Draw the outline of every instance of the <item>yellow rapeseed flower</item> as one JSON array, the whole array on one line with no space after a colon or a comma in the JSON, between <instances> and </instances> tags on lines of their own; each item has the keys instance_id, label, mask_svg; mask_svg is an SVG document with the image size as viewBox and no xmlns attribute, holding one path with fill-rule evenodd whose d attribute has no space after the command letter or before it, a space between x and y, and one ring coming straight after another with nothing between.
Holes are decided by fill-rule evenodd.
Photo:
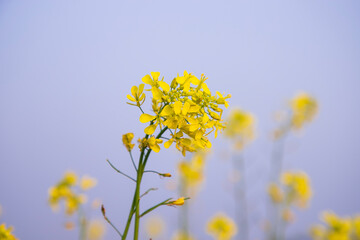
<instances>
[{"instance_id":1,"label":"yellow rapeseed flower","mask_svg":"<svg viewBox=\"0 0 360 240\"><path fill-rule=\"evenodd\" d=\"M96 186L97 182L98 181L94 178L90 177L86 175L82 177L80 182L80 186L82 190L87 190Z\"/></svg>"},{"instance_id":2,"label":"yellow rapeseed flower","mask_svg":"<svg viewBox=\"0 0 360 240\"><path fill-rule=\"evenodd\" d=\"M230 139L234 140L235 144L235 148L241 150L243 149L244 145L248 143L254 139L255 125L255 119L252 114L251 114L240 109L236 109L231 112L231 113L227 121L227 125L224 133L226 137L230 138Z\"/></svg>"},{"instance_id":3,"label":"yellow rapeseed flower","mask_svg":"<svg viewBox=\"0 0 360 240\"><path fill-rule=\"evenodd\" d=\"M165 222L162 217L158 216L153 216L149 218L148 218L145 223L145 229L148 236L155 239L160 237L164 232L165 228Z\"/></svg>"},{"instance_id":4,"label":"yellow rapeseed flower","mask_svg":"<svg viewBox=\"0 0 360 240\"><path fill-rule=\"evenodd\" d=\"M292 127L296 129L301 129L306 122L311 122L313 118L314 118L318 111L318 105L316 99L305 93L299 93L295 98L291 100L292 118L291 123L292 121Z\"/></svg>"},{"instance_id":5,"label":"yellow rapeseed flower","mask_svg":"<svg viewBox=\"0 0 360 240\"><path fill-rule=\"evenodd\" d=\"M210 148L211 144L207 137L214 130L216 138L218 131L225 128L222 118L222 113L221 104L228 108L228 103L227 99L232 95L224 95L217 91L213 97L205 81L207 78L202 74L200 79L190 73L184 71L184 75L176 77L169 86L164 80L159 80L160 72L153 72L149 75L144 76L142 80L145 84L150 85L152 94L152 107L153 113L145 113L144 111L140 117L140 122L150 124L143 130L148 136L153 135L160 126L160 131L166 128L171 129L171 139L165 143L165 148L170 147L173 142L176 142L176 147L184 155L188 152L192 152L199 148Z\"/></svg>"},{"instance_id":6,"label":"yellow rapeseed flower","mask_svg":"<svg viewBox=\"0 0 360 240\"><path fill-rule=\"evenodd\" d=\"M359 239L357 233L358 230L354 222L357 218L356 215L353 219L349 217L340 217L331 211L327 211L322 214L322 219L325 225L315 225L311 227L310 232L311 235L314 240L352 240Z\"/></svg>"},{"instance_id":7,"label":"yellow rapeseed flower","mask_svg":"<svg viewBox=\"0 0 360 240\"><path fill-rule=\"evenodd\" d=\"M233 238L237 233L237 228L233 220L222 213L220 213L216 215L207 223L207 232L215 238L213 239L220 240L229 240Z\"/></svg>"},{"instance_id":8,"label":"yellow rapeseed flower","mask_svg":"<svg viewBox=\"0 0 360 240\"><path fill-rule=\"evenodd\" d=\"M17 240L17 238L12 234L13 228L14 227L9 227L7 228L5 224L6 223L2 223L0 226L0 239L3 240Z\"/></svg>"},{"instance_id":9,"label":"yellow rapeseed flower","mask_svg":"<svg viewBox=\"0 0 360 240\"><path fill-rule=\"evenodd\" d=\"M282 190L274 183L270 183L268 189L268 193L271 199L274 203L280 203L282 202L284 198L284 194Z\"/></svg>"},{"instance_id":10,"label":"yellow rapeseed flower","mask_svg":"<svg viewBox=\"0 0 360 240\"><path fill-rule=\"evenodd\" d=\"M185 202L185 198L183 197L182 197L178 198L179 199L172 201L170 201L166 204L169 206L180 206L184 204Z\"/></svg>"},{"instance_id":11,"label":"yellow rapeseed flower","mask_svg":"<svg viewBox=\"0 0 360 240\"><path fill-rule=\"evenodd\" d=\"M99 240L103 239L104 236L106 231L106 228L103 220L91 220L89 224L87 230L87 235L89 240Z\"/></svg>"},{"instance_id":12,"label":"yellow rapeseed flower","mask_svg":"<svg viewBox=\"0 0 360 240\"><path fill-rule=\"evenodd\" d=\"M132 96L128 94L127 97L131 102L135 102L133 103L127 103L131 105L140 107L145 101L146 94L145 96L144 92L143 94L144 84L140 84L139 87L135 86L134 85L131 89L131 92Z\"/></svg>"},{"instance_id":13,"label":"yellow rapeseed flower","mask_svg":"<svg viewBox=\"0 0 360 240\"><path fill-rule=\"evenodd\" d=\"M160 147L159 144L163 142L163 140L155 138L156 137L152 136L148 139L144 138L138 140L139 144L139 148L142 149L146 147L148 147L155 152L159 152L160 151Z\"/></svg>"},{"instance_id":14,"label":"yellow rapeseed flower","mask_svg":"<svg viewBox=\"0 0 360 240\"><path fill-rule=\"evenodd\" d=\"M204 177L203 170L204 172L205 159L205 155L206 154L201 151L197 152L196 152L190 161L186 161L186 160L182 161L178 164L178 168L181 179L183 184L187 187L195 187L202 183Z\"/></svg>"},{"instance_id":15,"label":"yellow rapeseed flower","mask_svg":"<svg viewBox=\"0 0 360 240\"><path fill-rule=\"evenodd\" d=\"M176 232L171 239L172 240L197 240L191 235L190 234L190 233L181 232L180 230L180 232Z\"/></svg>"},{"instance_id":16,"label":"yellow rapeseed flower","mask_svg":"<svg viewBox=\"0 0 360 240\"><path fill-rule=\"evenodd\" d=\"M282 182L287 189L288 193L287 194L286 201L289 203L295 202L299 207L305 207L310 199L312 195L312 191L311 189L309 177L303 172L286 172L282 174Z\"/></svg>"},{"instance_id":17,"label":"yellow rapeseed flower","mask_svg":"<svg viewBox=\"0 0 360 240\"><path fill-rule=\"evenodd\" d=\"M124 134L122 137L122 140L124 145L128 151L131 151L135 145L136 144L132 144L132 139L134 138L134 134L132 133L126 133L128 134Z\"/></svg>"}]
</instances>

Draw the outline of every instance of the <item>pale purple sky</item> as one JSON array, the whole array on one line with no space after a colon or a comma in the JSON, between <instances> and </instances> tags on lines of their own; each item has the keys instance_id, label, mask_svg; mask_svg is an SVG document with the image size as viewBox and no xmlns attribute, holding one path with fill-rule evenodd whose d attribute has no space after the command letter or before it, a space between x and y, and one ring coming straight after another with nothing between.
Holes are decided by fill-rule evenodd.
<instances>
[{"instance_id":1,"label":"pale purple sky","mask_svg":"<svg viewBox=\"0 0 360 240\"><path fill-rule=\"evenodd\" d=\"M258 139L244 152L250 167L248 173L254 215L261 216L264 200L263 185L272 145L268 135L275 126L272 118L274 111L283 107L288 99L301 90L309 92L319 100L320 112L315 121L305 129L301 137L290 137L286 152L286 167L306 171L311 177L315 195L308 211L298 213L296 222L289 230L289 236L305 234L310 224L317 222L321 210L331 209L342 215L360 212L359 164L360 122L360 1L182 1L175 3L171 1L89 1L77 0L47 1L43 0L23 1L0 0L0 203L5 210L0 222L4 221L16 228L15 234L21 239L76 239L75 232L65 232L62 227L63 219L61 215L52 213L46 203L48 187L55 183L68 168L98 178L99 184L91 193L91 197L102 198L115 223L123 228L133 189L128 180L116 174L105 162L106 157L131 174L131 164L121 142L121 134L133 131L137 137L142 136L143 125L138 122L139 112L124 102L132 86L140 83L142 77L152 71L160 71L168 82L177 74L187 70L197 75L204 73L209 77L208 84L211 89L233 94L230 105L252 111L258 121ZM208 180L193 207L192 229L200 239L211 239L204 233L204 226L208 218L220 210L232 215L232 199L226 181L230 166L230 161L221 161L220 157L227 147L224 139L214 141L214 152L207 167ZM180 155L175 155L173 150L166 150L152 156L149 167L164 172L173 172ZM145 178L144 187L158 186L160 190L149 195L144 206L178 194L165 189L165 180L150 175ZM177 208L162 208L158 212L168 220L168 237L176 228ZM261 227L253 223L253 236L261 236ZM115 233L110 227L106 239L115 239Z\"/></svg>"}]
</instances>

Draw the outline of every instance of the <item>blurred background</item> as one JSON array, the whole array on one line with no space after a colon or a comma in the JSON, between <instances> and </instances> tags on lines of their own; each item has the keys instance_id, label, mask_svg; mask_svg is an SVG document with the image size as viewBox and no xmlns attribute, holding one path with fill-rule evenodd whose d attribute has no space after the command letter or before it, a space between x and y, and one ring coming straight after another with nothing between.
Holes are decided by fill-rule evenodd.
<instances>
[{"instance_id":1,"label":"blurred background","mask_svg":"<svg viewBox=\"0 0 360 240\"><path fill-rule=\"evenodd\" d=\"M253 217L251 224L251 239L261 239L266 197L265 183L273 144L270 135L276 126L273 113L285 107L288 100L300 91L306 91L319 101L319 115L302 133L289 137L285 150L285 168L303 170L310 176L314 194L309 208L296 214L296 221L288 230L289 238L305 239L310 225L318 221L319 213L330 208L340 215L350 215L360 211L359 168L360 144L360 94L360 2L355 0L337 1L183 1L85 1L79 0L47 1L43 0L23 1L0 0L0 203L3 209L1 220L15 227L15 235L21 239L77 239L76 232L63 230L64 215L52 213L47 203L48 189L58 181L66 170L73 170L80 174L88 174L98 179L98 185L89 192L90 198L101 198L114 224L123 229L133 193L133 184L110 168L105 159L109 159L119 168L133 176L134 172L128 154L121 141L122 134L133 131L136 139L142 136L145 125L138 121L141 112L126 103L130 88L141 83L141 78L152 71L159 71L168 82L186 70L198 76L203 72L208 78L208 86L221 92L231 93L230 107L240 107L253 113L257 120L256 140L244 151L248 165L249 208ZM222 211L233 217L233 200L228 179L231 163L227 157L228 142L220 137L213 141L213 149L206 166L206 179L199 195L192 206L191 229L199 239L211 239L204 231L207 220L217 212ZM172 188L173 182L150 174L145 176L143 189L158 187L158 191L148 194L145 207L169 197L177 197L178 193ZM176 175L177 162L183 158L173 147L157 154L152 154L148 168ZM177 228L178 208L162 207L156 212L166 220L167 226L163 239L169 239ZM116 233L109 227L105 239L116 239ZM100 209L93 212L100 217Z\"/></svg>"}]
</instances>

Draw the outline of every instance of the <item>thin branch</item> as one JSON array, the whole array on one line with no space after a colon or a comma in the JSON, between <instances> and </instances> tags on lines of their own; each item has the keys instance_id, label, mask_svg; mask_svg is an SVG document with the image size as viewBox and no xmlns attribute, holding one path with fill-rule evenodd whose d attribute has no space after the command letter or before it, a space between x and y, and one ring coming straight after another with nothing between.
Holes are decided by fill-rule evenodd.
<instances>
[{"instance_id":1,"label":"thin branch","mask_svg":"<svg viewBox=\"0 0 360 240\"><path fill-rule=\"evenodd\" d=\"M111 163L108 159L106 160L114 170L123 175L127 177L133 181L135 182L137 181L133 178L124 173L119 170L112 164Z\"/></svg>"},{"instance_id":2,"label":"thin branch","mask_svg":"<svg viewBox=\"0 0 360 240\"><path fill-rule=\"evenodd\" d=\"M170 198L168 199L167 199L164 201L150 208L142 213L139 217L143 217L144 216L148 213L163 205L164 205L170 200L172 199Z\"/></svg>"},{"instance_id":3,"label":"thin branch","mask_svg":"<svg viewBox=\"0 0 360 240\"><path fill-rule=\"evenodd\" d=\"M139 197L141 198L147 194L151 191L155 191L159 189L157 188L151 188L149 189Z\"/></svg>"},{"instance_id":4,"label":"thin branch","mask_svg":"<svg viewBox=\"0 0 360 240\"><path fill-rule=\"evenodd\" d=\"M138 106L142 113L144 114L144 112L142 108L140 107L142 106Z\"/></svg>"},{"instance_id":5,"label":"thin branch","mask_svg":"<svg viewBox=\"0 0 360 240\"><path fill-rule=\"evenodd\" d=\"M132 153L133 152L129 151L130 156L134 167L136 171L138 170L135 163L133 158Z\"/></svg>"},{"instance_id":6,"label":"thin branch","mask_svg":"<svg viewBox=\"0 0 360 240\"><path fill-rule=\"evenodd\" d=\"M114 229L120 236L121 237L123 236L120 232L112 223L107 217L105 213L105 209L103 205L102 204L101 209L102 213L104 218Z\"/></svg>"}]
</instances>

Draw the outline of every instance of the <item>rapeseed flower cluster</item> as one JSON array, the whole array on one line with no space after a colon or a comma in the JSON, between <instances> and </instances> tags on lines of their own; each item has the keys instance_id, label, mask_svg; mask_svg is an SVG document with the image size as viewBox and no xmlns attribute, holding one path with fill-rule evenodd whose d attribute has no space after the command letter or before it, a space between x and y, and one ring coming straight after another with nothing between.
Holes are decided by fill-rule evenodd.
<instances>
[{"instance_id":1,"label":"rapeseed flower cluster","mask_svg":"<svg viewBox=\"0 0 360 240\"><path fill-rule=\"evenodd\" d=\"M282 219L286 222L290 222L294 219L294 215L290 209L292 206L296 206L302 208L306 207L312 195L309 177L303 172L288 172L283 173L281 177L281 184L270 183L268 187L268 193L273 203L281 206L281 215Z\"/></svg>"},{"instance_id":2,"label":"rapeseed flower cluster","mask_svg":"<svg viewBox=\"0 0 360 240\"><path fill-rule=\"evenodd\" d=\"M305 125L305 124L309 123L314 119L318 112L318 103L316 99L310 95L306 93L300 93L290 100L290 109L289 113L285 113L279 118L281 122L281 126L275 130L274 135L275 139L279 139L287 133L292 130L301 130Z\"/></svg>"},{"instance_id":3,"label":"rapeseed flower cluster","mask_svg":"<svg viewBox=\"0 0 360 240\"><path fill-rule=\"evenodd\" d=\"M4 223L0 225L0 239L3 240L17 240L17 238L13 235L12 231L14 230L13 227L6 227L5 223Z\"/></svg>"},{"instance_id":4,"label":"rapeseed flower cluster","mask_svg":"<svg viewBox=\"0 0 360 240\"><path fill-rule=\"evenodd\" d=\"M197 149L211 148L211 143L207 137L211 132L215 131L215 138L219 131L224 129L225 127L222 117L223 110L221 106L229 107L227 99L231 97L231 94L225 96L219 92L214 95L212 95L206 83L207 78L202 74L200 79L185 70L183 76L178 76L173 79L170 85L164 81L164 77L159 81L160 72L152 72L142 78L143 84L132 87L131 94L126 96L131 102L129 104L139 107L143 113L140 117L140 122L150 124L143 130L148 137L139 140L140 148L148 147L156 152L160 151L160 147L161 141L152 135L158 130L161 131L168 129L171 131L170 138L164 143L164 147L168 149L174 142L177 148L185 156L186 152L193 152ZM144 113L141 107L146 99L143 91L145 86L150 87L144 91L150 91L152 95L152 113Z\"/></svg>"},{"instance_id":5,"label":"rapeseed flower cluster","mask_svg":"<svg viewBox=\"0 0 360 240\"><path fill-rule=\"evenodd\" d=\"M73 172L66 172L63 178L54 186L49 189L49 197L48 201L53 210L58 210L60 201L64 201L65 205L65 211L67 215L72 215L78 210L80 206L86 202L86 195L77 192L78 189L85 191L95 186L96 184L96 180L86 175L82 177L80 181L78 181L78 176Z\"/></svg>"},{"instance_id":6,"label":"rapeseed flower cluster","mask_svg":"<svg viewBox=\"0 0 360 240\"><path fill-rule=\"evenodd\" d=\"M195 153L190 161L184 160L179 162L178 167L179 174L181 179L181 184L183 184L185 188L193 187L197 187L198 186L203 182L204 176L205 156L207 154L203 151L199 151Z\"/></svg>"},{"instance_id":7,"label":"rapeseed flower cluster","mask_svg":"<svg viewBox=\"0 0 360 240\"><path fill-rule=\"evenodd\" d=\"M322 214L322 220L326 225L315 225L311 228L310 233L314 240L360 240L360 215L352 217L354 218L348 217L341 217L332 212L329 211Z\"/></svg>"},{"instance_id":8,"label":"rapeseed flower cluster","mask_svg":"<svg viewBox=\"0 0 360 240\"><path fill-rule=\"evenodd\" d=\"M233 238L237 233L237 229L236 225L233 220L224 214L223 213L219 213L216 215L208 222L207 227L207 232L214 237L215 240L229 240Z\"/></svg>"},{"instance_id":9,"label":"rapeseed flower cluster","mask_svg":"<svg viewBox=\"0 0 360 240\"><path fill-rule=\"evenodd\" d=\"M234 109L230 114L230 115L227 120L227 125L225 130L224 133L225 136L233 141L235 149L240 150L242 150L246 144L250 142L254 139L255 135L255 120L254 116L250 113L242 110L240 109Z\"/></svg>"},{"instance_id":10,"label":"rapeseed flower cluster","mask_svg":"<svg viewBox=\"0 0 360 240\"><path fill-rule=\"evenodd\" d=\"M311 122L317 113L318 111L318 105L316 99L306 93L301 93L291 100L291 105L292 113L291 124L294 129L301 129L307 122Z\"/></svg>"}]
</instances>

